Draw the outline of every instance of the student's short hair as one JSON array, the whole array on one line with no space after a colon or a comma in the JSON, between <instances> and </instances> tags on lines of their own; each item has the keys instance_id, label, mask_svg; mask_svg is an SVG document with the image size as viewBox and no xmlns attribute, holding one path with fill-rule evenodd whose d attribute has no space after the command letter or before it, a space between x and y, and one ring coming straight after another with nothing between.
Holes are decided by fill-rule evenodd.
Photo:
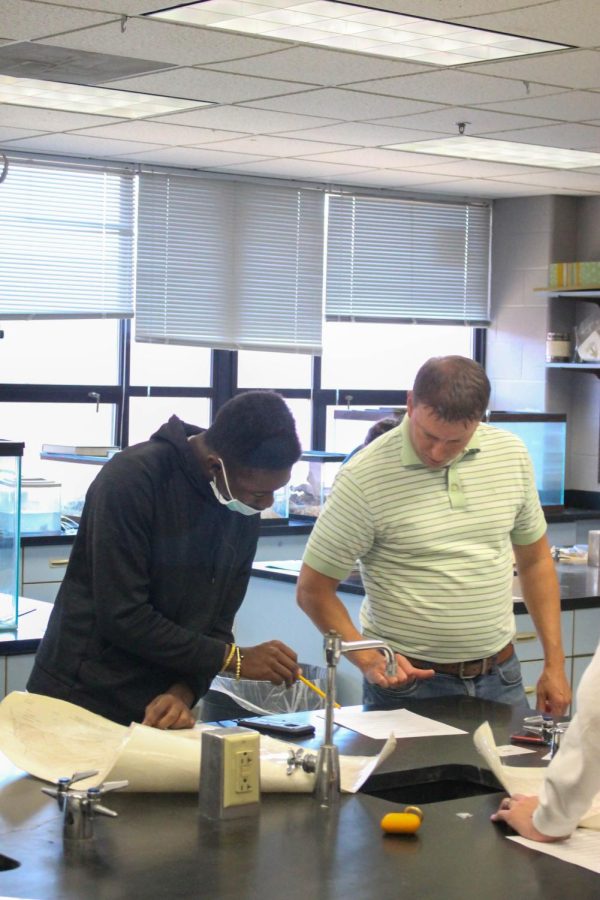
<instances>
[{"instance_id":1,"label":"student's short hair","mask_svg":"<svg viewBox=\"0 0 600 900\"><path fill-rule=\"evenodd\" d=\"M418 371L413 385L412 396L414 405L420 404L431 408L437 417L449 422L481 420L486 412L490 395L490 382L482 366L473 360L462 356L431 357Z\"/></svg>"},{"instance_id":2,"label":"student's short hair","mask_svg":"<svg viewBox=\"0 0 600 900\"><path fill-rule=\"evenodd\" d=\"M363 441L363 445L366 446L378 437L395 427L399 424L400 419L390 416L377 421L369 428Z\"/></svg>"},{"instance_id":3,"label":"student's short hair","mask_svg":"<svg viewBox=\"0 0 600 900\"><path fill-rule=\"evenodd\" d=\"M300 457L301 447L296 430L295 422L288 406L278 393L265 390L256 390L242 393L227 401L218 411L214 421L204 434L207 445L233 467L274 470L290 468Z\"/></svg>"}]
</instances>

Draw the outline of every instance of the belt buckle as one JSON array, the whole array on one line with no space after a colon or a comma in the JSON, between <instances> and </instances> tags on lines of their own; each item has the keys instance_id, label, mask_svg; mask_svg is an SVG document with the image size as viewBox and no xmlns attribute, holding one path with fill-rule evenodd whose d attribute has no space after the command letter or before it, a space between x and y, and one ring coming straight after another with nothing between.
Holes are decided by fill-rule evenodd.
<instances>
[{"instance_id":1,"label":"belt buckle","mask_svg":"<svg viewBox=\"0 0 600 900\"><path fill-rule=\"evenodd\" d=\"M462 661L459 664L458 677L464 680L471 680L486 673L488 666L489 659L480 659L482 660ZM474 665L478 663L480 664L479 671L474 672L474 674L466 674L464 667L468 665Z\"/></svg>"}]
</instances>

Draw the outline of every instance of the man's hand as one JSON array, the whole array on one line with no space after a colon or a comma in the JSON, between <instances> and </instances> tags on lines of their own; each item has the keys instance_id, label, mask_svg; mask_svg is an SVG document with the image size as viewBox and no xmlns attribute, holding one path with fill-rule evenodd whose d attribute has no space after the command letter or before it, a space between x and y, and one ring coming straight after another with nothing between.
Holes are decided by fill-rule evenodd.
<instances>
[{"instance_id":1,"label":"man's hand","mask_svg":"<svg viewBox=\"0 0 600 900\"><path fill-rule=\"evenodd\" d=\"M533 823L533 814L539 803L539 799L534 796L528 796L516 794L511 798L505 798L501 803L498 811L490 816L493 822L503 821L524 838L544 842L554 842L566 839L570 835L565 835L561 837L555 837L543 834L536 829Z\"/></svg>"},{"instance_id":2,"label":"man's hand","mask_svg":"<svg viewBox=\"0 0 600 900\"><path fill-rule=\"evenodd\" d=\"M257 680L266 680L278 685L285 683L289 687L295 682L300 671L297 661L297 654L282 642L273 640L251 647L240 648L240 652L243 657L241 667L241 676L248 679ZM233 665L229 665L229 672L233 669Z\"/></svg>"},{"instance_id":3,"label":"man's hand","mask_svg":"<svg viewBox=\"0 0 600 900\"><path fill-rule=\"evenodd\" d=\"M142 724L161 729L181 729L192 728L195 724L196 720L190 709L190 705L193 700L193 695L190 689L182 685L174 685L166 692L157 696L146 706L144 719Z\"/></svg>"},{"instance_id":4,"label":"man's hand","mask_svg":"<svg viewBox=\"0 0 600 900\"><path fill-rule=\"evenodd\" d=\"M553 668L545 667L537 684L537 709L541 712L559 716L564 715L571 700L571 690L562 667L558 666Z\"/></svg>"},{"instance_id":5,"label":"man's hand","mask_svg":"<svg viewBox=\"0 0 600 900\"><path fill-rule=\"evenodd\" d=\"M349 659L355 663L369 682L385 688L392 688L398 686L403 686L416 679L429 679L436 673L431 669L423 669L415 668L404 655L396 653L397 673L394 677L386 674L386 657L377 650L354 651L347 655Z\"/></svg>"}]
</instances>

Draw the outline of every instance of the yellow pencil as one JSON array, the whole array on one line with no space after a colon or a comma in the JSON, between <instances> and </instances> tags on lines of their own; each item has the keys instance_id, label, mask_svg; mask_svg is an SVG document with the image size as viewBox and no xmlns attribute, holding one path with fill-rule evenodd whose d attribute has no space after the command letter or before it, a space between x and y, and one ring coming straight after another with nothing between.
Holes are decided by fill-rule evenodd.
<instances>
[{"instance_id":1,"label":"yellow pencil","mask_svg":"<svg viewBox=\"0 0 600 900\"><path fill-rule=\"evenodd\" d=\"M301 675L298 675L298 679L304 684L324 699L326 699L326 694L316 685L312 682ZM337 703L334 704L335 708L341 708L341 704Z\"/></svg>"}]
</instances>

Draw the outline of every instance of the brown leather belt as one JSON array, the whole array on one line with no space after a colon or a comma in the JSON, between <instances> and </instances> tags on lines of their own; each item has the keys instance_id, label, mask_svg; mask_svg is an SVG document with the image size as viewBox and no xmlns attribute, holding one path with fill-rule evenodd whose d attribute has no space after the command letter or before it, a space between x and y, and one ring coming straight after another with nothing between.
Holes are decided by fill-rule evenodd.
<instances>
[{"instance_id":1,"label":"brown leather belt","mask_svg":"<svg viewBox=\"0 0 600 900\"><path fill-rule=\"evenodd\" d=\"M495 666L504 662L510 658L514 652L513 644L509 643L497 653L492 656L485 658L452 663L442 663L406 657L415 668L424 669L432 669L438 673L446 674L469 680L484 674L489 674Z\"/></svg>"}]
</instances>

